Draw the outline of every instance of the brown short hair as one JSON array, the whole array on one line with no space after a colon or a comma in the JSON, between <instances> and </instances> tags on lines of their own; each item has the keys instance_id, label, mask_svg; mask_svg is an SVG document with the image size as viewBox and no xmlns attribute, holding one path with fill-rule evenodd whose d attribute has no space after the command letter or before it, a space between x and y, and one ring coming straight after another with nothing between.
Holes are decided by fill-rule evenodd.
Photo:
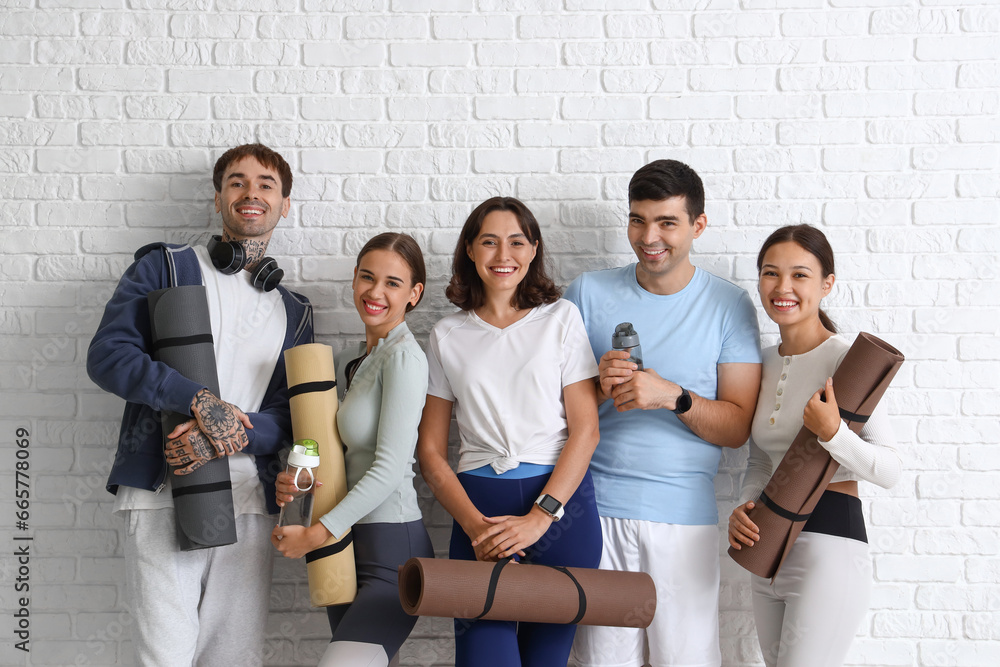
<instances>
[{"instance_id":1,"label":"brown short hair","mask_svg":"<svg viewBox=\"0 0 1000 667\"><path fill-rule=\"evenodd\" d=\"M661 201L677 196L685 196L685 206L691 225L704 211L705 194L703 183L699 175L687 164L672 159L662 159L651 162L637 170L630 181L628 189L630 205L632 201Z\"/></svg>"},{"instance_id":2,"label":"brown short hair","mask_svg":"<svg viewBox=\"0 0 1000 667\"><path fill-rule=\"evenodd\" d=\"M290 167L282 156L275 151L259 143L245 144L228 150L220 156L215 165L213 175L213 183L216 192L221 192L222 186L222 180L225 174L225 170L233 163L248 157L253 157L262 165L277 172L280 178L281 184L282 197L286 198L290 196L293 178Z\"/></svg>"},{"instance_id":3,"label":"brown short hair","mask_svg":"<svg viewBox=\"0 0 1000 667\"><path fill-rule=\"evenodd\" d=\"M495 197L485 201L476 207L465 222L455 249L452 268L453 274L446 290L446 296L450 302L463 310L470 310L481 306L485 300L483 284L474 264L467 254L467 249L480 233L483 221L488 214L495 211L510 211L517 218L520 228L530 243L536 244L536 253L524 278L516 289L512 305L519 309L535 307L539 305L555 302L561 295L560 291L546 273L544 247L539 226L534 216L524 203L512 197Z\"/></svg>"},{"instance_id":4,"label":"brown short hair","mask_svg":"<svg viewBox=\"0 0 1000 667\"><path fill-rule=\"evenodd\" d=\"M422 252L417 242L410 236L404 233L386 232L377 235L368 240L357 255L356 268L360 265L360 262L365 255L374 250L387 250L395 253L402 258L411 271L411 287L417 283L426 284L426 271ZM426 290L423 290L420 295L416 304L407 303L405 312L409 312L419 304Z\"/></svg>"}]
</instances>

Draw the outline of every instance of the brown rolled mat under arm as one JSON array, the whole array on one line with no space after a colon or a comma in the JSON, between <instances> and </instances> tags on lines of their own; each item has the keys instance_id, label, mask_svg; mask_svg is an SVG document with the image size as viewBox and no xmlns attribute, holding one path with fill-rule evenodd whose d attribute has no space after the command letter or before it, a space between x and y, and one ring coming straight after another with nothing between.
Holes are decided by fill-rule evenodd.
<instances>
[{"instance_id":1,"label":"brown rolled mat under arm","mask_svg":"<svg viewBox=\"0 0 1000 667\"><path fill-rule=\"evenodd\" d=\"M764 578L774 577L816 505L839 466L811 431L803 427L797 435L748 516L758 526L760 539L754 546L740 549L729 548L728 553L735 562L752 573ZM859 432L882 397L905 359L900 352L875 336L861 332L833 375L835 394L842 418L853 432Z\"/></svg>"},{"instance_id":2,"label":"brown rolled mat under arm","mask_svg":"<svg viewBox=\"0 0 1000 667\"><path fill-rule=\"evenodd\" d=\"M409 615L546 623L553 623L646 628L652 621L656 607L656 593L653 579L646 573L516 563L471 561L427 558L411 558L399 569L399 588L402 607Z\"/></svg>"},{"instance_id":3,"label":"brown rolled mat under arm","mask_svg":"<svg viewBox=\"0 0 1000 667\"><path fill-rule=\"evenodd\" d=\"M323 344L311 343L293 347L285 351L286 369L293 435L296 440L313 439L319 444L320 461L315 477L323 484L313 489L314 499L311 525L315 525L322 516L334 508L348 494L343 446L336 425L338 403L332 347ZM357 595L357 582L352 534L349 529L344 535L331 537L320 547L306 555L307 570L311 604L317 607L351 603Z\"/></svg>"}]
</instances>

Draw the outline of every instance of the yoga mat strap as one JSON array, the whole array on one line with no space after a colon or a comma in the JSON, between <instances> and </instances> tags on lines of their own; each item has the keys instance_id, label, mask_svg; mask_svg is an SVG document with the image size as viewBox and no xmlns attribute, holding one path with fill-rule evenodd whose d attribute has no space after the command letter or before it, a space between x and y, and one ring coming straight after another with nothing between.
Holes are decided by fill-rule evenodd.
<instances>
[{"instance_id":1,"label":"yoga mat strap","mask_svg":"<svg viewBox=\"0 0 1000 667\"><path fill-rule=\"evenodd\" d=\"M587 608L586 594L580 583L566 567L558 566L552 566L552 567L568 576L575 586L576 586L579 598L579 610L577 614L569 623L572 624L577 624L585 616Z\"/></svg>"},{"instance_id":2,"label":"yoga mat strap","mask_svg":"<svg viewBox=\"0 0 1000 667\"><path fill-rule=\"evenodd\" d=\"M492 608L495 596L497 586L502 569L511 561L511 558L505 558L498 561L491 571L490 579L488 583L487 593L483 611L474 618L477 620L485 616Z\"/></svg>"},{"instance_id":3,"label":"yoga mat strap","mask_svg":"<svg viewBox=\"0 0 1000 667\"><path fill-rule=\"evenodd\" d=\"M165 348L176 347L206 343L214 345L214 339L211 333L199 334L184 336L165 338L153 341L151 348L151 353L155 353Z\"/></svg>"},{"instance_id":4,"label":"yoga mat strap","mask_svg":"<svg viewBox=\"0 0 1000 667\"><path fill-rule=\"evenodd\" d=\"M202 484L183 487L172 486L171 491L174 498L193 494L208 493L219 491L232 490L232 485L231 480L226 480L213 483Z\"/></svg>"},{"instance_id":5,"label":"yoga mat strap","mask_svg":"<svg viewBox=\"0 0 1000 667\"><path fill-rule=\"evenodd\" d=\"M484 608L482 612L474 618L477 620L484 617L492 608L501 572L506 565L513 559L509 557L498 561L491 571ZM566 567L543 564L537 564L559 571L568 577L573 583L577 590L578 596L578 611L575 617L567 623L576 625L586 615L587 604L585 591L577 579Z\"/></svg>"},{"instance_id":6,"label":"yoga mat strap","mask_svg":"<svg viewBox=\"0 0 1000 667\"><path fill-rule=\"evenodd\" d=\"M866 423L869 419L871 415L862 415L852 412L840 407L839 410L841 418L847 421L862 424Z\"/></svg>"},{"instance_id":7,"label":"yoga mat strap","mask_svg":"<svg viewBox=\"0 0 1000 667\"><path fill-rule=\"evenodd\" d=\"M805 522L811 515L811 513L801 514L794 513L782 507L769 497L762 491L758 500L767 507L774 513L783 518L793 522Z\"/></svg>"},{"instance_id":8,"label":"yoga mat strap","mask_svg":"<svg viewBox=\"0 0 1000 667\"><path fill-rule=\"evenodd\" d=\"M316 392L322 392L327 391L336 387L336 381L331 380L327 381L305 382L288 388L288 397L290 398L304 394Z\"/></svg>"},{"instance_id":9,"label":"yoga mat strap","mask_svg":"<svg viewBox=\"0 0 1000 667\"><path fill-rule=\"evenodd\" d=\"M345 537L333 544L323 547L317 549L307 553L305 557L307 564L341 552L353 543L353 534L349 530Z\"/></svg>"}]
</instances>

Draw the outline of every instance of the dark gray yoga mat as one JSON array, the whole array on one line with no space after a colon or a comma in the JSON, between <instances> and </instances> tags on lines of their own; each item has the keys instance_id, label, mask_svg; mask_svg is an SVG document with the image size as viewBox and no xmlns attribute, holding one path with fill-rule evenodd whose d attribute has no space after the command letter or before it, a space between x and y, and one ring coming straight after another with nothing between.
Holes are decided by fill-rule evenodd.
<instances>
[{"instance_id":1,"label":"dark gray yoga mat","mask_svg":"<svg viewBox=\"0 0 1000 667\"><path fill-rule=\"evenodd\" d=\"M166 364L190 380L204 385L217 397L219 391L210 317L205 287L199 285L167 288L150 293L148 297L153 343L153 358ZM215 458L188 475L175 475L169 471L176 516L177 535L180 548L185 551L221 546L237 542L236 525L228 458ZM161 418L164 439L178 425L190 419L188 415L162 411Z\"/></svg>"}]
</instances>

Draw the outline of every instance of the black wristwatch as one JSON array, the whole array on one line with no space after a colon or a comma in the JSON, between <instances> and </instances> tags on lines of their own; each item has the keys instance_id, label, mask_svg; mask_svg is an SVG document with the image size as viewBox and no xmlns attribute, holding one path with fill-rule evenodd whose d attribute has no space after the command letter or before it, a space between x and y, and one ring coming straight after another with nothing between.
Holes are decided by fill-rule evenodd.
<instances>
[{"instance_id":1,"label":"black wristwatch","mask_svg":"<svg viewBox=\"0 0 1000 667\"><path fill-rule=\"evenodd\" d=\"M681 395L676 400L675 408L671 411L675 414L680 415L686 413L692 407L693 401L691 396L687 389L681 387Z\"/></svg>"}]
</instances>

